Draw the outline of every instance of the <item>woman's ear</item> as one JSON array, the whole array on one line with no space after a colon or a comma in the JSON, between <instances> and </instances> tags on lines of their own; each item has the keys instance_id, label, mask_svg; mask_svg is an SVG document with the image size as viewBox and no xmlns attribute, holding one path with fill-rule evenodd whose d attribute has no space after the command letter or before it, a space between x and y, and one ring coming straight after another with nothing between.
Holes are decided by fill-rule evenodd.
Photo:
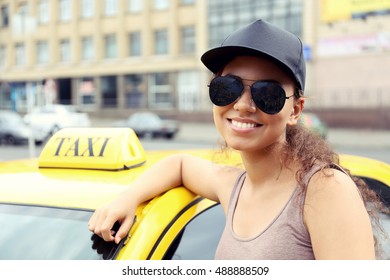
<instances>
[{"instance_id":1,"label":"woman's ear","mask_svg":"<svg viewBox=\"0 0 390 280\"><path fill-rule=\"evenodd\" d=\"M298 122L300 116L304 108L304 105L305 101L303 97L301 97L295 101L294 104L293 108L291 109L291 113L287 124L290 125L296 125Z\"/></svg>"}]
</instances>

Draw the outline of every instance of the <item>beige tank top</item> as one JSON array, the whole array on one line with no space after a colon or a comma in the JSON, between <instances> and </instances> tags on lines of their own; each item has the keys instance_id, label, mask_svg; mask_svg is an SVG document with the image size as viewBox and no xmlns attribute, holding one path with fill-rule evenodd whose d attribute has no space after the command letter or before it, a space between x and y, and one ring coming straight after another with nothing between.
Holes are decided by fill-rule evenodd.
<instances>
[{"instance_id":1,"label":"beige tank top","mask_svg":"<svg viewBox=\"0 0 390 280\"><path fill-rule=\"evenodd\" d=\"M258 259L275 260L309 260L314 259L314 257L309 234L304 224L302 209L305 198L305 193L301 192L297 186L287 203L281 211L268 226L268 227L256 236L248 239L241 238L234 233L232 225L233 217L240 193L242 187L246 176L245 172L239 176L239 177L233 189L229 204L225 228L216 251L215 259L221 259L225 260L232 259L247 259L254 260ZM316 173L321 167L316 166L303 178L306 185L314 173Z\"/></svg>"}]
</instances>

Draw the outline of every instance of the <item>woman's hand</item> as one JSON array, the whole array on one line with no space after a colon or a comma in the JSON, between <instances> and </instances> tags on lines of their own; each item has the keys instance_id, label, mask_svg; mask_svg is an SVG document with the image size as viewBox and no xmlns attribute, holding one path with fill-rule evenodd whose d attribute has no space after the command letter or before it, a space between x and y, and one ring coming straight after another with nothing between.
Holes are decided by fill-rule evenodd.
<instances>
[{"instance_id":1,"label":"woman's hand","mask_svg":"<svg viewBox=\"0 0 390 280\"><path fill-rule=\"evenodd\" d=\"M129 201L126 197L121 197L107 205L97 209L91 217L88 224L89 230L93 232L102 238L106 241L113 241L117 244L127 235L133 223L137 206ZM119 222L120 226L117 232L112 231L115 222Z\"/></svg>"}]
</instances>

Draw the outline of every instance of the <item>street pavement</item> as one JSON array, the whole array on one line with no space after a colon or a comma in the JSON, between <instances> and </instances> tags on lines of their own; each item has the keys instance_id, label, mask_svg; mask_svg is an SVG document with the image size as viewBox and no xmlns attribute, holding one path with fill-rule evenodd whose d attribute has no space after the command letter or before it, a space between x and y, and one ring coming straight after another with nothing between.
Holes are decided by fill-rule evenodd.
<instances>
[{"instance_id":1,"label":"street pavement","mask_svg":"<svg viewBox=\"0 0 390 280\"><path fill-rule=\"evenodd\" d=\"M333 147L365 148L376 149L390 149L390 130L361 129L333 128L329 128L328 133L328 140ZM220 139L219 135L213 123L182 122L180 131L175 139L178 141L187 141L203 143L209 143L218 142ZM116 121L115 120L105 119L92 119L92 125L96 127L107 127Z\"/></svg>"},{"instance_id":2,"label":"street pavement","mask_svg":"<svg viewBox=\"0 0 390 280\"><path fill-rule=\"evenodd\" d=\"M335 146L348 146L352 148L377 148L390 149L390 130L377 130L361 129L363 130L355 129L329 129L329 142Z\"/></svg>"},{"instance_id":3,"label":"street pavement","mask_svg":"<svg viewBox=\"0 0 390 280\"><path fill-rule=\"evenodd\" d=\"M351 148L390 148L390 130L364 130L350 129L330 128L328 134L328 140L332 146L337 147L347 146ZM215 139L220 139L217 131L213 124L184 123L180 134L178 135L178 139L189 139L199 141L209 141Z\"/></svg>"}]
</instances>

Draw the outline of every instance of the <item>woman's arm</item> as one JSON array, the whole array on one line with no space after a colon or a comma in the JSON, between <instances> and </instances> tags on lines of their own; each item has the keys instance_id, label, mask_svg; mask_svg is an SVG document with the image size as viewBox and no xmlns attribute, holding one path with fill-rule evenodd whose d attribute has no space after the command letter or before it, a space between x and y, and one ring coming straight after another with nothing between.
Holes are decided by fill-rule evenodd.
<instances>
[{"instance_id":1,"label":"woman's arm","mask_svg":"<svg viewBox=\"0 0 390 280\"><path fill-rule=\"evenodd\" d=\"M310 234L314 253L316 259L329 259L333 260L348 259L375 259L375 250L373 234L369 216L360 195L357 187L352 180L347 175L340 171L331 169L333 170L326 170L327 174L331 172L335 174L332 176L327 176L320 172L314 175L310 182L308 187L304 209L304 217L306 225Z\"/></svg>"},{"instance_id":2,"label":"woman's arm","mask_svg":"<svg viewBox=\"0 0 390 280\"><path fill-rule=\"evenodd\" d=\"M131 227L136 210L138 205L155 197L175 187L183 185L191 191L199 195L215 201L219 201L218 189L229 189L227 185L225 188L219 188L222 182L229 180L229 176L221 176L225 169L209 161L188 155L175 155L166 158L153 165L135 180L127 190L120 194L118 198L109 204L101 208L97 209L90 219L89 224L89 229L100 236L107 241L114 241L118 244L122 238L126 236ZM121 225L114 238L113 233L111 229L117 220Z\"/></svg>"}]
</instances>

